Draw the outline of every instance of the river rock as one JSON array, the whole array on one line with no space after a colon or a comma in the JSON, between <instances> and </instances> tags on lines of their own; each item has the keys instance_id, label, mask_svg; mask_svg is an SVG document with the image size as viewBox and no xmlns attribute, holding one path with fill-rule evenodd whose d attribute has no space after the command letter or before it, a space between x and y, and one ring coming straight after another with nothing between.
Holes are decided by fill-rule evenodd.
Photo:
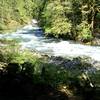
<instances>
[{"instance_id":1,"label":"river rock","mask_svg":"<svg viewBox=\"0 0 100 100\"><path fill-rule=\"evenodd\" d=\"M70 70L77 69L84 71L93 72L97 71L95 70L100 70L100 62L94 60L88 57L83 57L71 58L67 58L59 57L51 56L51 58L49 58L49 63L64 67L65 68Z\"/></svg>"}]
</instances>

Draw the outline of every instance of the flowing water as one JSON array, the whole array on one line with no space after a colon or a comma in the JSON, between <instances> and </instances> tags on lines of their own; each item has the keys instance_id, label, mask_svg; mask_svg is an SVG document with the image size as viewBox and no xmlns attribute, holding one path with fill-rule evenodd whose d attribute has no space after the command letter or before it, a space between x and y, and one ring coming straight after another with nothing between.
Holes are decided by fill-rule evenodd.
<instances>
[{"instance_id":1,"label":"flowing water","mask_svg":"<svg viewBox=\"0 0 100 100\"><path fill-rule=\"evenodd\" d=\"M16 39L20 40L19 44L23 47L21 48L26 48L35 50L42 53L55 56L60 56L64 57L69 56L73 57L82 56L86 56L90 57L95 60L100 61L100 47L98 46L89 46L75 43L75 42L60 40L55 39L51 38L45 38L43 35L43 34L42 30L38 27L32 27L32 25L28 25L24 26L22 29L16 30L18 31L11 33L13 34L0 34L0 39Z\"/></svg>"}]
</instances>

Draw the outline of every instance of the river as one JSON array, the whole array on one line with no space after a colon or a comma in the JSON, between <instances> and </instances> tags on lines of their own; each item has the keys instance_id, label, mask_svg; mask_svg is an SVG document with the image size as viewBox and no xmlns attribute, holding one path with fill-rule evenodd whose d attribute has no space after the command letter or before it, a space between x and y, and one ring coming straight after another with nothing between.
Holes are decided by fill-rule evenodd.
<instances>
[{"instance_id":1,"label":"river","mask_svg":"<svg viewBox=\"0 0 100 100\"><path fill-rule=\"evenodd\" d=\"M23 49L26 48L40 52L48 55L55 56L60 56L64 57L68 56L70 57L85 56L90 57L95 60L100 61L100 47L98 46L93 46L85 45L77 43L70 41L61 40L61 39L59 40L51 38L48 38L44 37L42 30L38 27L32 27L32 25L27 25L22 28L17 30L18 31L11 33L13 34L0 34L0 39L17 39L21 41L19 43Z\"/></svg>"}]
</instances>

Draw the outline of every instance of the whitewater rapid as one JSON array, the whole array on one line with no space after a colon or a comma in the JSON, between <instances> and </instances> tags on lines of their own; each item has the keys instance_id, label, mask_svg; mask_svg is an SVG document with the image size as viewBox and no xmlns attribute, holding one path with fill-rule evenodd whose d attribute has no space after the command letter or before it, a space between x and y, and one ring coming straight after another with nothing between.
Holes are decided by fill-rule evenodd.
<instances>
[{"instance_id":1,"label":"whitewater rapid","mask_svg":"<svg viewBox=\"0 0 100 100\"><path fill-rule=\"evenodd\" d=\"M60 56L65 57L69 56L70 57L85 56L90 57L95 60L100 61L100 47L98 46L90 46L84 45L69 41L59 40L51 38L45 38L43 34L43 30L42 32L41 28L37 27L32 27L32 25L27 25L23 27L24 28L19 29L15 32L14 32L11 34L7 33L9 34L0 34L0 39L16 39L20 41L19 43L23 49L26 48L31 49L29 50L34 50L39 52L42 53L53 56Z\"/></svg>"}]
</instances>

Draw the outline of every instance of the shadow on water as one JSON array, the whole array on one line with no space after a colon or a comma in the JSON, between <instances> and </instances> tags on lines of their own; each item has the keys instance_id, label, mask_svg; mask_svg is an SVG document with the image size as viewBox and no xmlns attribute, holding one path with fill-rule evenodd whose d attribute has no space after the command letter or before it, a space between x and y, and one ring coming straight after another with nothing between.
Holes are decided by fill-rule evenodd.
<instances>
[{"instance_id":1,"label":"shadow on water","mask_svg":"<svg viewBox=\"0 0 100 100\"><path fill-rule=\"evenodd\" d=\"M52 37L53 38L49 37L45 37L45 35L42 29L40 27L39 29L29 30L25 32L21 33L24 34L25 34L29 35L27 34L32 35L38 38L39 38L40 41L44 43L58 43L62 40L60 39L59 39Z\"/></svg>"},{"instance_id":2,"label":"shadow on water","mask_svg":"<svg viewBox=\"0 0 100 100\"><path fill-rule=\"evenodd\" d=\"M40 28L38 29L28 30L27 32L23 32L23 34L32 34L37 37L43 37L44 35L44 33L42 29Z\"/></svg>"}]
</instances>

